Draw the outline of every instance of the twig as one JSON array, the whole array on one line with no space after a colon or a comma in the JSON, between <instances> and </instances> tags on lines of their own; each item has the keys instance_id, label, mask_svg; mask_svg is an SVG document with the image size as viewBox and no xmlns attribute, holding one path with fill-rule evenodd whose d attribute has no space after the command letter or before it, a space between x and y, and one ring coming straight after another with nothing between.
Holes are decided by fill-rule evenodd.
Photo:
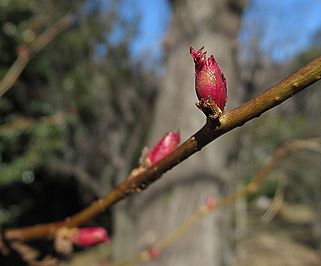
<instances>
[{"instance_id":1,"label":"twig","mask_svg":"<svg viewBox=\"0 0 321 266\"><path fill-rule=\"evenodd\" d=\"M271 204L270 205L263 215L260 217L261 221L265 224L267 224L272 221L272 220L280 210L284 202L284 193L286 185L286 181L282 178L279 178L277 187L275 193L274 197Z\"/></svg>"},{"instance_id":2,"label":"twig","mask_svg":"<svg viewBox=\"0 0 321 266\"><path fill-rule=\"evenodd\" d=\"M216 205L210 208L206 205L202 206L186 220L163 238L152 245L149 249L145 249L125 261L112 265L115 266L132 266L153 259L149 251L153 248L157 249L159 254L169 247L188 232L192 227L202 221L205 216L219 209L236 202L236 200L243 196L257 191L258 188L262 183L267 175L273 170L280 159L290 153L299 150L304 149L317 152L321 152L321 138L312 138L305 140L293 140L282 145L274 152L269 161L262 167L245 187L239 191L229 194L218 201ZM282 199L283 197L283 190L280 185L276 193L282 193ZM279 209L277 207L275 211Z\"/></svg>"},{"instance_id":3,"label":"twig","mask_svg":"<svg viewBox=\"0 0 321 266\"><path fill-rule=\"evenodd\" d=\"M34 55L38 53L54 39L62 32L72 25L74 19L72 15L66 15L60 19L36 38L28 48L22 53L18 53L17 58L0 82L0 97L5 93L13 86L23 70Z\"/></svg>"},{"instance_id":4,"label":"twig","mask_svg":"<svg viewBox=\"0 0 321 266\"><path fill-rule=\"evenodd\" d=\"M12 241L11 246L11 248L17 252L19 254L23 261L27 263L27 265L32 266L57 266L58 264L58 260L48 255L41 259L38 259L39 255L39 251L32 247L24 243L22 243L18 241Z\"/></svg>"},{"instance_id":5,"label":"twig","mask_svg":"<svg viewBox=\"0 0 321 266\"><path fill-rule=\"evenodd\" d=\"M0 137L10 134L14 131L18 130L21 131L27 130L29 128L38 123L40 123L48 125L57 125L62 124L65 120L64 115L61 111L51 115L41 117L41 118L37 120L29 117L19 117L15 119L4 124L0 125Z\"/></svg>"},{"instance_id":6,"label":"twig","mask_svg":"<svg viewBox=\"0 0 321 266\"><path fill-rule=\"evenodd\" d=\"M318 57L295 73L242 105L226 113L219 118L218 124L208 120L204 126L195 134L187 140L172 153L154 166L139 174L131 177L122 182L112 191L100 199L94 202L86 208L78 213L61 221L53 223L31 226L20 228L7 229L4 234L8 241L16 239L23 240L38 238L50 237L54 236L57 230L62 227L77 227L87 222L97 216L107 208L129 195L135 192L139 192L161 177L161 175L204 147L215 139L233 129L259 116L266 111L276 106L321 78L321 57ZM234 200L235 196L239 196L235 194L220 204L229 204L230 200ZM254 189L256 185L255 182L250 187ZM241 192L242 196L247 191Z\"/></svg>"}]
</instances>

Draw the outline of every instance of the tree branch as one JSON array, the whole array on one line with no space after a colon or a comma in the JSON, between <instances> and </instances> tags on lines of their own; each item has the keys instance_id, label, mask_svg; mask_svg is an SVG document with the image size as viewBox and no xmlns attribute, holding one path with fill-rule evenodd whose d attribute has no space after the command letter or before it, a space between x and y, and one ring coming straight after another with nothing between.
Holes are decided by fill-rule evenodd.
<instances>
[{"instance_id":1,"label":"tree branch","mask_svg":"<svg viewBox=\"0 0 321 266\"><path fill-rule=\"evenodd\" d=\"M249 183L244 187L241 190L233 192L222 198L217 200L212 206L208 206L206 201L202 206L188 218L185 220L172 231L156 242L147 248L144 249L132 257L120 263L113 264L113 266L131 266L157 258L152 256L150 252L153 248L157 250L158 253L162 253L182 237L194 226L199 223L208 215L235 202L240 198L245 196L251 193L255 193L263 182L265 177L270 174L280 161L281 159L290 154L302 150L308 150L321 153L321 137L316 137L318 138L292 140L285 143L278 147L271 157L269 161L259 169ZM273 201L272 204L269 208L267 214L271 214L271 206L273 209L272 216L274 216L276 211L278 211L278 207L275 208ZM277 193L283 193L283 187L280 192L280 188L285 185L278 186L276 193ZM268 217L264 214L264 218L272 219L274 217ZM283 194L280 201L282 201Z\"/></svg>"},{"instance_id":2,"label":"tree branch","mask_svg":"<svg viewBox=\"0 0 321 266\"><path fill-rule=\"evenodd\" d=\"M13 86L23 70L34 55L38 53L54 39L62 32L66 29L71 26L74 20L73 16L69 15L66 15L53 24L53 25L46 30L35 39L30 46L25 48L24 52L18 54L17 58L5 75L0 82L0 97Z\"/></svg>"},{"instance_id":3,"label":"tree branch","mask_svg":"<svg viewBox=\"0 0 321 266\"><path fill-rule=\"evenodd\" d=\"M259 116L266 111L276 106L321 78L321 57L318 57L295 73L265 91L259 95L240 106L226 113L220 117L218 121L207 120L206 124L195 134L188 139L172 153L152 167L136 175L131 175L124 181L114 188L115 189L102 198L94 202L89 206L78 213L59 222L19 228L7 229L4 233L5 239L10 240L18 239L24 240L54 236L57 230L62 227L77 227L87 222L95 217L109 207L122 199L135 192L139 192L161 177L161 175L193 154L200 150L206 145L220 136L237 127L241 126L245 123Z\"/></svg>"}]
</instances>

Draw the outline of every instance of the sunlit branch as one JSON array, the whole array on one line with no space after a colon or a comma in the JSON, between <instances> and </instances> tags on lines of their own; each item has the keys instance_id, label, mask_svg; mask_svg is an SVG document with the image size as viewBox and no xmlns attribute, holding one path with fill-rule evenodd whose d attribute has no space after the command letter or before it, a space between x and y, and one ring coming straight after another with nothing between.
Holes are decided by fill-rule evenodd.
<instances>
[{"instance_id":1,"label":"sunlit branch","mask_svg":"<svg viewBox=\"0 0 321 266\"><path fill-rule=\"evenodd\" d=\"M172 153L160 161L155 165L136 175L130 176L124 181L117 186L107 195L96 201L80 212L62 221L46 224L31 226L20 228L7 229L4 233L5 239L10 240L16 239L25 240L39 238L52 238L60 227L77 227L88 222L101 213L107 208L131 194L136 192L140 192L163 175L167 171L201 149L209 143L224 134L259 116L268 110L278 105L295 94L317 81L321 78L321 57L318 57L295 73L268 89L259 95L240 106L226 113L220 117L218 121L207 120L206 124L196 133L188 139ZM255 187L255 183L251 185Z\"/></svg>"}]
</instances>

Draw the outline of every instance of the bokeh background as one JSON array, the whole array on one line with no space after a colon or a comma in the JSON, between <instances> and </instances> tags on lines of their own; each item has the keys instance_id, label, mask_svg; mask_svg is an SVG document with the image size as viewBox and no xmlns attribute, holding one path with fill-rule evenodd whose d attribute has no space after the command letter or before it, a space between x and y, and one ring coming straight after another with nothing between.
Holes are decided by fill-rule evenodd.
<instances>
[{"instance_id":1,"label":"bokeh background","mask_svg":"<svg viewBox=\"0 0 321 266\"><path fill-rule=\"evenodd\" d=\"M194 104L197 100L194 91L194 67L189 52L190 45L197 49L202 46L217 59L227 78L229 99L227 109L231 109L254 96L321 54L321 2L317 0L254 0L250 1L222 0L153 0L85 0L61 1L25 0L0 0L0 90L4 85L3 78L18 56L22 56L41 33L64 15L69 14L72 21L66 30L33 56L13 85L0 99L0 228L8 228L60 220L77 212L112 189L116 184L125 179L132 168L136 166L144 146L150 147L169 130L180 130L183 140L198 130L206 120ZM109 260L122 261L157 240L181 223L202 204L209 192L219 198L245 185L269 159L279 145L292 139L321 137L321 103L320 82L253 121L221 138L168 173L144 192L130 197L96 218L91 224L107 227L113 241L112 245L104 245L88 250L79 250L70 258L62 258L61 265L109 265ZM299 151L281 160L258 192L238 201L233 205L206 218L149 265L321 265L321 152ZM26 265L17 253L0 257L0 265ZM51 241L33 243L43 254L54 253ZM279 204L273 217L266 219L262 216L276 198Z\"/></svg>"}]
</instances>

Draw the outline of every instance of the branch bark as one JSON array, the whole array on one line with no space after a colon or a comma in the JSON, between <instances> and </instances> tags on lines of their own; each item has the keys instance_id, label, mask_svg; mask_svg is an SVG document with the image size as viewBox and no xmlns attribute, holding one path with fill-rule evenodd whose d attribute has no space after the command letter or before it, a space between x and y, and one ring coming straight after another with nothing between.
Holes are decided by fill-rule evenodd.
<instances>
[{"instance_id":1,"label":"branch bark","mask_svg":"<svg viewBox=\"0 0 321 266\"><path fill-rule=\"evenodd\" d=\"M259 116L268 110L276 106L313 83L321 79L321 57L318 57L295 73L268 89L259 95L240 106L222 115L217 122L211 120L207 120L206 124L196 133L188 139L172 153L154 166L139 174L134 176L130 176L124 181L114 188L115 189L80 212L59 222L32 226L21 228L17 228L7 229L4 233L6 240L26 240L38 238L48 238L53 237L58 229L62 227L77 227L84 224L98 215L106 209L134 192L139 192L147 187L161 177L161 175L192 155L217 138L237 127L241 126L247 122Z\"/></svg>"}]
</instances>

